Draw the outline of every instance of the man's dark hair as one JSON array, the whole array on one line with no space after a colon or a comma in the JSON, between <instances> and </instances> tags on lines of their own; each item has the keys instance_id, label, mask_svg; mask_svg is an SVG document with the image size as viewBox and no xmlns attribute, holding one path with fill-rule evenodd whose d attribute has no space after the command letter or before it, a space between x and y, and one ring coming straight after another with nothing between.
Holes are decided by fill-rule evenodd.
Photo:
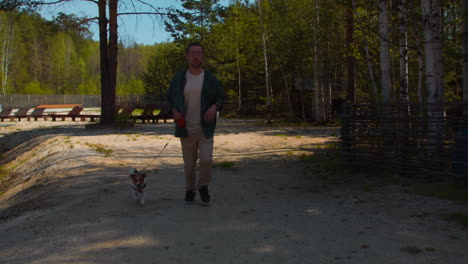
<instances>
[{"instance_id":1,"label":"man's dark hair","mask_svg":"<svg viewBox=\"0 0 468 264\"><path fill-rule=\"evenodd\" d=\"M185 52L188 53L191 47L196 46L198 46L202 48L202 52L204 53L204 47L198 42L193 42L191 43L186 47Z\"/></svg>"}]
</instances>

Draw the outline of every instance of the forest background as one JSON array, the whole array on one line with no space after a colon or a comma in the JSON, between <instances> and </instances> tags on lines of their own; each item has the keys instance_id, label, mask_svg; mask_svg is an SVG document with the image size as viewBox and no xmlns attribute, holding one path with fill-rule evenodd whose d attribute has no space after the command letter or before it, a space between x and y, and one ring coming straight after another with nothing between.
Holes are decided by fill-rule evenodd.
<instances>
[{"instance_id":1,"label":"forest background","mask_svg":"<svg viewBox=\"0 0 468 264\"><path fill-rule=\"evenodd\" d=\"M267 109L286 112L301 118L325 119L331 115L334 102L347 99L358 103L402 101L402 86L406 85L407 101L414 103L424 103L430 98L425 67L424 33L426 17L420 1L411 0L389 1L307 0L234 0L227 6L221 6L217 0L184 0L179 10L167 10L160 18L173 37L173 41L146 45L139 44L127 39L119 42L116 94L121 95L146 94L149 102L164 100L165 93L174 74L185 67L184 48L189 42L200 41L206 48L206 68L215 73L224 85L233 112L247 114ZM92 39L88 19L71 14L58 13L51 22L46 20L34 9L16 10L0 11L0 94L101 94L99 42ZM441 0L440 5L440 31L443 96L444 102L461 102L463 92L462 13L461 0ZM402 70L406 73L406 84L401 82ZM403 27L406 41L401 43ZM402 56L408 64L400 64Z\"/></svg>"}]
</instances>

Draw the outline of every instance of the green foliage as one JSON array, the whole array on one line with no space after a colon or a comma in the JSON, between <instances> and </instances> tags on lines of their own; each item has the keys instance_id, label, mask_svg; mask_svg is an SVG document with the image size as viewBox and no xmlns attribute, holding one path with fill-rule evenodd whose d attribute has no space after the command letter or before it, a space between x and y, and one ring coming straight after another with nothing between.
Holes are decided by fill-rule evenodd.
<instances>
[{"instance_id":1,"label":"green foliage","mask_svg":"<svg viewBox=\"0 0 468 264\"><path fill-rule=\"evenodd\" d=\"M408 246L408 247L401 248L400 250L403 252L405 252L412 255L417 255L423 252L424 251L420 249L420 248L412 246Z\"/></svg>"},{"instance_id":2,"label":"green foliage","mask_svg":"<svg viewBox=\"0 0 468 264\"><path fill-rule=\"evenodd\" d=\"M172 79L177 72L183 69L185 64L183 48L178 45L171 43L163 43L154 45L154 52L149 59L147 69L142 75L145 94L152 100L159 100L163 101L166 97L166 93Z\"/></svg>"},{"instance_id":3,"label":"green foliage","mask_svg":"<svg viewBox=\"0 0 468 264\"><path fill-rule=\"evenodd\" d=\"M165 22L166 31L170 33L173 38L179 43L186 44L196 40L202 42L209 33L211 26L219 22L219 14L223 11L223 7L219 4L220 0L181 0L182 9L171 10L168 21Z\"/></svg>"},{"instance_id":4,"label":"green foliage","mask_svg":"<svg viewBox=\"0 0 468 264\"><path fill-rule=\"evenodd\" d=\"M447 182L436 182L434 183L415 183L411 185L411 191L419 195L430 196L459 202L464 204L468 204L468 185L464 184L459 184Z\"/></svg>"},{"instance_id":5,"label":"green foliage","mask_svg":"<svg viewBox=\"0 0 468 264\"><path fill-rule=\"evenodd\" d=\"M53 94L51 90L46 88L44 89L41 88L41 84L37 81L34 81L27 83L24 89L24 93L27 94Z\"/></svg>"},{"instance_id":6,"label":"green foliage","mask_svg":"<svg viewBox=\"0 0 468 264\"><path fill-rule=\"evenodd\" d=\"M217 166L218 167L225 169L234 168L236 165L236 163L232 161L222 161L218 163Z\"/></svg>"},{"instance_id":7,"label":"green foliage","mask_svg":"<svg viewBox=\"0 0 468 264\"><path fill-rule=\"evenodd\" d=\"M119 95L128 95L139 94L143 94L145 93L144 82L143 80L135 78L131 78L128 82L119 84L117 87L117 89L116 93Z\"/></svg>"},{"instance_id":8,"label":"green foliage","mask_svg":"<svg viewBox=\"0 0 468 264\"><path fill-rule=\"evenodd\" d=\"M84 94L95 95L100 94L100 81L98 76L92 76L94 77L89 77L84 79L78 86L76 94Z\"/></svg>"},{"instance_id":9,"label":"green foliage","mask_svg":"<svg viewBox=\"0 0 468 264\"><path fill-rule=\"evenodd\" d=\"M444 217L445 220L449 221L453 221L458 223L466 227L468 227L468 215L462 212L454 212L456 213L452 213Z\"/></svg>"},{"instance_id":10,"label":"green foliage","mask_svg":"<svg viewBox=\"0 0 468 264\"><path fill-rule=\"evenodd\" d=\"M174 41L147 46L139 45L128 39L119 44L117 93L122 95L145 93L150 100L164 100L166 91L174 74L185 67L183 47L190 41L199 40L206 47L205 67L215 73L222 82L231 104L241 104L241 112L256 114L261 110L266 111L265 102L266 93L262 30L264 30L274 111L285 111L290 97L293 119L302 120L311 117L312 92L293 90L295 77L312 77L316 71L324 92L323 102L327 104L334 98L344 98L347 78L345 65L346 57L350 55L356 60L356 98L358 102L372 102L381 98L379 56L378 11L373 1L355 1L353 42L349 51L345 48L347 1L315 0L291 1L287 0L229 1L229 6L221 6L219 0L183 0L181 10L172 10L166 25L167 30L174 36ZM100 80L99 42L91 40L87 21L75 15L57 14L52 21L46 21L35 12L15 12L15 1L2 1L0 8L11 12L0 11L0 44L1 48L9 40L13 49L8 53L2 48L0 54L1 59L11 59L7 72L0 68L0 80L8 79L1 92L14 93L100 94ZM460 3L455 1L441 1L444 10L443 51L445 92L446 101L457 102L461 100L462 37ZM422 44L422 21L418 4L412 3L409 7L408 29L410 96L411 103L420 100L417 89L419 74L418 59L419 53L424 56ZM391 54L394 92L394 99L398 94L398 34L398 9L389 9ZM374 71L378 90L374 92L369 72L369 66ZM422 101L426 97L425 84L422 79ZM259 3L262 8L263 27L260 26ZM12 29L15 34L9 34L7 29Z\"/></svg>"},{"instance_id":11,"label":"green foliage","mask_svg":"<svg viewBox=\"0 0 468 264\"><path fill-rule=\"evenodd\" d=\"M99 153L104 154L105 157L110 157L114 150L108 149L103 145L101 144L97 144L87 143L85 144L94 150Z\"/></svg>"},{"instance_id":12,"label":"green foliage","mask_svg":"<svg viewBox=\"0 0 468 264\"><path fill-rule=\"evenodd\" d=\"M7 176L8 176L8 171L2 166L0 166L0 183L1 183L3 179Z\"/></svg>"}]
</instances>

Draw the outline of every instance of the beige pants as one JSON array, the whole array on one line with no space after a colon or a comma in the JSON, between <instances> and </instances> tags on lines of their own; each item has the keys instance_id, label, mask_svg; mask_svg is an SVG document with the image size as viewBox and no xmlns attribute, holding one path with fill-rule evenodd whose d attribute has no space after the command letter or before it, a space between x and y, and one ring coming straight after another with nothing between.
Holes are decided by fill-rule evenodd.
<instances>
[{"instance_id":1,"label":"beige pants","mask_svg":"<svg viewBox=\"0 0 468 264\"><path fill-rule=\"evenodd\" d=\"M199 133L193 134L186 138L181 138L181 142L183 158L184 162L184 168L186 180L186 190L196 191L199 186L209 185L212 176L211 169L212 164L213 144L213 137L207 140L201 131ZM197 181L197 176L196 169L198 159L199 163L198 184Z\"/></svg>"}]
</instances>

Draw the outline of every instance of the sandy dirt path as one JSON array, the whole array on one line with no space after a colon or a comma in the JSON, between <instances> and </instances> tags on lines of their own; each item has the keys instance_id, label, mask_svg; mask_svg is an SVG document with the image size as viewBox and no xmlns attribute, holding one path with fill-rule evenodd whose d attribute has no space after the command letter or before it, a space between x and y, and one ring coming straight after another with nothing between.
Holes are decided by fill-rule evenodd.
<instances>
[{"instance_id":1,"label":"sandy dirt path","mask_svg":"<svg viewBox=\"0 0 468 264\"><path fill-rule=\"evenodd\" d=\"M458 224L442 220L442 215L456 211L468 213L468 208L449 201L419 196L406 192L404 187L384 184L373 191L365 191L362 185L339 185L325 188L309 170L319 164L301 161L298 157L303 154L312 154L315 149L337 139L339 130L335 128L268 128L255 125L255 121L222 119L218 126L214 154L215 165L213 182L210 188L213 201L210 207L183 204L184 182L179 141L172 136L173 124L141 124L129 129L85 129L83 123L61 122L5 122L0 125L0 147L9 150L2 169L12 172L11 187L0 195L0 263L29 264L150 263L344 263L357 264L370 263L387 264L416 263L468 264L468 230ZM146 168L150 174L145 207L138 207L131 194L127 172L129 167ZM168 142L167 147L159 158L153 159ZM111 151L106 158L105 150Z\"/></svg>"}]
</instances>

